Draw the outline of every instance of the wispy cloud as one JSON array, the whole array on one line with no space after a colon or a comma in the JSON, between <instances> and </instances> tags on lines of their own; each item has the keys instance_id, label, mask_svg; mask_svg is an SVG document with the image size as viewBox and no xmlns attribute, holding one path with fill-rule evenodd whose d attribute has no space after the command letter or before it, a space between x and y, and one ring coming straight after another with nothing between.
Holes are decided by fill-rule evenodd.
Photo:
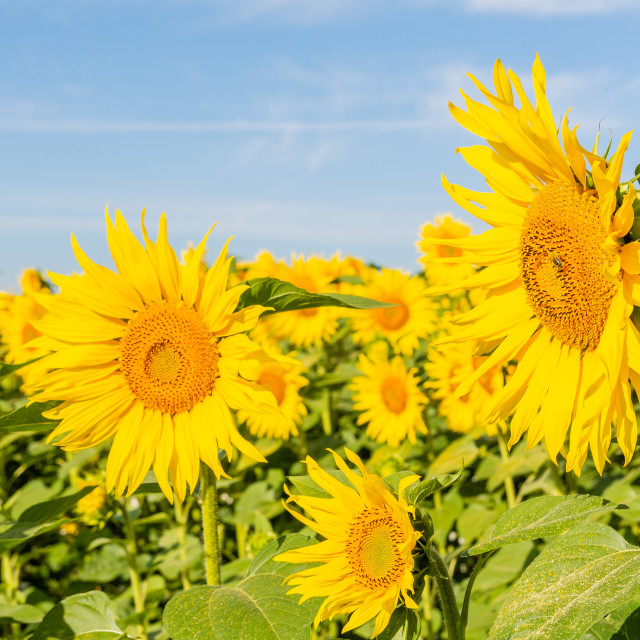
<instances>
[{"instance_id":1,"label":"wispy cloud","mask_svg":"<svg viewBox=\"0 0 640 640\"><path fill-rule=\"evenodd\" d=\"M582 15L609 14L628 9L637 10L637 0L632 0L466 0L466 8L472 11L513 14L532 15L543 17L557 15L569 15L573 16Z\"/></svg>"},{"instance_id":2,"label":"wispy cloud","mask_svg":"<svg viewBox=\"0 0 640 640\"><path fill-rule=\"evenodd\" d=\"M428 119L401 119L313 121L294 120L270 121L237 120L219 121L179 122L109 121L53 119L23 119L5 118L0 120L0 131L7 132L60 133L96 134L105 133L202 133L210 132L225 133L268 133L291 134L314 132L350 132L363 131L368 133L425 130L438 124Z\"/></svg>"}]
</instances>

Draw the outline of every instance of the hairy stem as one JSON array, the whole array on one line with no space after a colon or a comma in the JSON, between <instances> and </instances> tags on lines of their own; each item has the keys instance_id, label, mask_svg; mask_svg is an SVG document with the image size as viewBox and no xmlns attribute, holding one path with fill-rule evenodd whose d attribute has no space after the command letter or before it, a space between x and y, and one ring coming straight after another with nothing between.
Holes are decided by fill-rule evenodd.
<instances>
[{"instance_id":1,"label":"hairy stem","mask_svg":"<svg viewBox=\"0 0 640 640\"><path fill-rule=\"evenodd\" d=\"M453 584L448 570L446 564L434 545L430 543L429 554L430 558L435 566L435 578L441 603L444 620L447 631L448 640L463 640L461 619L456 598L454 593Z\"/></svg>"},{"instance_id":2,"label":"hairy stem","mask_svg":"<svg viewBox=\"0 0 640 640\"><path fill-rule=\"evenodd\" d=\"M206 579L208 585L220 585L220 573L217 512L217 488L215 474L206 464L201 463L200 475L201 481L202 518Z\"/></svg>"}]
</instances>

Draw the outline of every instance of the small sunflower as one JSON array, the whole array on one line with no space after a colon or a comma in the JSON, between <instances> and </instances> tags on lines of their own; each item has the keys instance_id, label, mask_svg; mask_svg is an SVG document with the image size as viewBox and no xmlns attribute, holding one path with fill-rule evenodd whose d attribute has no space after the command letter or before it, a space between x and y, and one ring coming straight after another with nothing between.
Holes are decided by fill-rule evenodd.
<instances>
[{"instance_id":1,"label":"small sunflower","mask_svg":"<svg viewBox=\"0 0 640 640\"><path fill-rule=\"evenodd\" d=\"M471 236L471 228L467 225L456 219L450 214L435 216L435 223L426 223L421 230L421 238L416 244L418 248L423 254L418 261L424 265L426 280L433 285L444 285L471 276L474 272L473 266L464 262L448 262L463 256L463 251L456 247L434 243L432 239L456 239Z\"/></svg>"},{"instance_id":2,"label":"small sunflower","mask_svg":"<svg viewBox=\"0 0 640 640\"><path fill-rule=\"evenodd\" d=\"M363 354L359 355L358 367L363 375L354 377L351 387L354 393L354 409L362 412L356 420L359 425L367 424L367 434L378 442L388 444L393 447L399 447L406 438L415 445L417 432L426 433L427 430L422 417L422 410L429 400L420 390L416 377L417 369L407 369L402 356L395 356L390 361L385 354L379 351L371 352L369 358Z\"/></svg>"},{"instance_id":3,"label":"small sunflower","mask_svg":"<svg viewBox=\"0 0 640 640\"><path fill-rule=\"evenodd\" d=\"M352 486L343 484L324 470L309 456L306 460L309 475L332 498L317 498L290 494L287 488L287 503L294 503L307 512L309 518L284 504L296 518L326 538L317 544L285 552L274 558L279 561L294 563L322 563L317 566L291 575L286 581L295 586L288 592L302 595L301 602L314 597L326 597L315 618L315 625L338 614L352 614L342 633L360 626L375 617L374 638L385 629L401 597L406 607L417 608L409 593L414 591L412 571L414 566L412 552L421 534L413 530L409 516L414 514L414 508L408 505L403 495L405 488L420 478L413 475L401 479L397 498L387 489L379 476L369 473L358 456L345 448L346 457L359 469L361 475L355 473L336 453L332 452L337 465Z\"/></svg>"},{"instance_id":4,"label":"small sunflower","mask_svg":"<svg viewBox=\"0 0 640 640\"><path fill-rule=\"evenodd\" d=\"M350 314L354 331L353 338L359 344L367 344L381 336L387 339L397 351L404 355L410 355L419 347L419 338L426 338L436 325L437 314L433 302L425 295L426 289L425 281L420 277L410 275L399 270L369 268L362 274L363 284L353 286L350 292L375 300L394 304L395 306L355 311Z\"/></svg>"},{"instance_id":5,"label":"small sunflower","mask_svg":"<svg viewBox=\"0 0 640 640\"><path fill-rule=\"evenodd\" d=\"M228 268L227 243L203 280L198 275L208 233L184 265L179 262L167 239L165 215L161 217L157 242L149 240L142 217L143 247L135 238L119 210L114 225L107 212L107 240L117 269L116 273L89 260L72 236L74 253L85 273L79 276L49 275L62 292L57 296L36 296L51 314L34 325L44 335L38 340L55 353L42 359L51 372L29 386L38 399L63 401L45 415L60 422L48 439L70 452L87 448L114 436L107 463L106 486L120 497L128 486L127 496L137 488L151 466L167 499L183 501L187 484L192 492L198 480L200 459L219 477L224 474L217 451L222 448L230 459L235 447L258 462L265 458L237 432L230 408L279 413L273 394L256 383L259 365L272 359L243 333L254 327L264 308L256 305L234 312L246 284L227 289Z\"/></svg>"},{"instance_id":6,"label":"small sunflower","mask_svg":"<svg viewBox=\"0 0 640 640\"><path fill-rule=\"evenodd\" d=\"M590 449L597 469L602 473L610 443L612 422L617 428L617 440L628 463L636 446L637 426L628 377L638 390L640 379L640 335L629 318L634 305L640 305L640 243L620 243L632 226L635 191L631 185L622 189L623 197L617 201L623 159L631 137L625 134L613 156L608 160L581 147L565 116L560 127L563 146L545 94L545 70L537 57L532 68L536 107L531 104L516 73L506 72L499 60L494 66L495 95L472 77L489 106L465 97L467 111L451 105L452 115L465 127L489 143L459 150L467 162L483 174L492 192L475 192L442 180L446 190L459 205L494 228L468 239L440 240L439 244L463 250L469 262L486 268L448 288L481 288L487 291L486 299L455 321L461 328L450 337L453 342L485 341L489 357L456 391L462 396L492 367L517 359L517 368L503 389L494 396L486 411L489 421L505 419L512 413L510 446L526 432L529 447L543 440L553 461L564 449L568 431L567 469L579 473ZM432 293L442 293L447 287L433 288ZM514 87L521 106L514 102Z\"/></svg>"},{"instance_id":7,"label":"small sunflower","mask_svg":"<svg viewBox=\"0 0 640 640\"><path fill-rule=\"evenodd\" d=\"M36 299L35 294L48 295L50 291L48 286L37 271L32 269L27 269L22 273L21 280L22 293L18 295L13 295L0 292L0 346L4 346L6 351L4 359L7 363L18 364L46 355L50 352L48 348L39 345L33 340L41 335L33 324L46 314L44 307ZM27 384L41 375L45 370L41 361L37 361L19 369L18 373L23 380Z\"/></svg>"},{"instance_id":8,"label":"small sunflower","mask_svg":"<svg viewBox=\"0 0 640 640\"><path fill-rule=\"evenodd\" d=\"M259 437L289 439L290 435L298 436L298 426L308 411L300 395L300 389L309 383L303 374L306 369L303 364L294 358L295 352L288 353L288 357L284 358L276 346L265 346L265 350L273 357L273 361L263 363L259 366L257 380L258 384L272 392L278 404L281 414L250 412L243 410L238 411L238 420L246 423L249 432Z\"/></svg>"},{"instance_id":9,"label":"small sunflower","mask_svg":"<svg viewBox=\"0 0 640 640\"><path fill-rule=\"evenodd\" d=\"M488 435L496 435L496 423L483 424L485 409L492 399L504 386L502 369L496 366L485 372L468 393L459 397L455 393L458 386L472 375L486 360L486 356L475 356L476 346L473 342L459 344L447 344L439 350L432 350L429 354L429 359L424 368L431 381L425 384L426 388L434 389L430 397L438 402L438 414L446 418L449 429L457 432L466 433L481 425L485 426Z\"/></svg>"}]
</instances>

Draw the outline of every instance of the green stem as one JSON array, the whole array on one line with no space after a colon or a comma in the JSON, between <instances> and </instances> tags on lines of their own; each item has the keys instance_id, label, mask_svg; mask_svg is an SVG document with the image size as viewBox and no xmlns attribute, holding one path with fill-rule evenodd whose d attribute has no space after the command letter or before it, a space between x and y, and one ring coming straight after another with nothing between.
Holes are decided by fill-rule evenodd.
<instances>
[{"instance_id":1,"label":"green stem","mask_svg":"<svg viewBox=\"0 0 640 640\"><path fill-rule=\"evenodd\" d=\"M183 506L179 501L174 500L174 508L178 525L179 552L180 560L180 571L182 587L184 591L188 590L191 586L188 575L186 539L187 530L188 515L191 505L190 501Z\"/></svg>"},{"instance_id":2,"label":"green stem","mask_svg":"<svg viewBox=\"0 0 640 640\"><path fill-rule=\"evenodd\" d=\"M512 508L516 506L516 494L513 479L508 470L509 455L504 434L501 432L498 433L498 442L502 461L504 466L507 467L504 479L504 484L507 501L509 508Z\"/></svg>"},{"instance_id":3,"label":"green stem","mask_svg":"<svg viewBox=\"0 0 640 640\"><path fill-rule=\"evenodd\" d=\"M465 638L471 594L473 585L480 570L486 561L494 553L489 551L489 553L480 557L477 562L468 581L464 596L461 618L461 622L462 640Z\"/></svg>"},{"instance_id":4,"label":"green stem","mask_svg":"<svg viewBox=\"0 0 640 640\"><path fill-rule=\"evenodd\" d=\"M460 614L459 612L451 578L446 565L443 559L438 552L434 544L429 544L429 557L435 566L435 578L441 603L444 620L447 631L448 640L463 640Z\"/></svg>"},{"instance_id":5,"label":"green stem","mask_svg":"<svg viewBox=\"0 0 640 640\"><path fill-rule=\"evenodd\" d=\"M126 500L118 502L123 514L125 534L127 543L126 546L126 556L133 596L135 610L137 614L143 614L145 610L144 600L144 596L141 577L139 569L137 543L133 523L129 514L128 506ZM146 632L144 616L140 616L140 628L141 637L146 640L147 636Z\"/></svg>"},{"instance_id":6,"label":"green stem","mask_svg":"<svg viewBox=\"0 0 640 640\"><path fill-rule=\"evenodd\" d=\"M219 547L218 543L217 518L217 490L215 474L206 464L201 463L200 473L201 479L202 521L206 575L207 585L220 585Z\"/></svg>"},{"instance_id":7,"label":"green stem","mask_svg":"<svg viewBox=\"0 0 640 640\"><path fill-rule=\"evenodd\" d=\"M331 401L330 392L327 388L323 392L323 407L321 413L321 420L324 432L326 436L331 436L333 432L332 420L331 415Z\"/></svg>"},{"instance_id":8,"label":"green stem","mask_svg":"<svg viewBox=\"0 0 640 640\"><path fill-rule=\"evenodd\" d=\"M424 617L426 624L426 640L434 640L433 627L433 620L431 594L430 579L427 575L425 581L424 591L422 596Z\"/></svg>"}]
</instances>

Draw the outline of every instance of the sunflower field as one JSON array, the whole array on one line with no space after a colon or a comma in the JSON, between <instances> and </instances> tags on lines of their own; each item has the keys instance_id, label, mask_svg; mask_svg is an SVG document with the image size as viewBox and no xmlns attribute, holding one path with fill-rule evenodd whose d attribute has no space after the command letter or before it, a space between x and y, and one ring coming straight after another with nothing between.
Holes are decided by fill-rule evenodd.
<instances>
[{"instance_id":1,"label":"sunflower field","mask_svg":"<svg viewBox=\"0 0 640 640\"><path fill-rule=\"evenodd\" d=\"M200 243L176 253L169 240L164 213L157 233L148 234L143 211L139 235L120 212L106 214L106 239L116 270L97 264L71 236L78 270L73 276L25 269L18 294L0 293L0 637L7 640L316 640L377 638L381 640L626 640L640 638L640 460L635 453L640 372L640 205L633 175L621 178L629 137L583 146L566 115L558 122L548 106L543 65L535 58L532 101L516 75L496 61L491 89L473 79L479 94L450 109L455 121L480 138L479 145L457 150L486 180L488 191L475 192L442 178L452 200L490 228L477 236L454 215L440 214L407 239L407 251L418 251L420 267L414 275L337 253L330 257L295 255L283 261L264 251L252 260L229 257L229 243L209 230Z\"/></svg>"}]
</instances>

